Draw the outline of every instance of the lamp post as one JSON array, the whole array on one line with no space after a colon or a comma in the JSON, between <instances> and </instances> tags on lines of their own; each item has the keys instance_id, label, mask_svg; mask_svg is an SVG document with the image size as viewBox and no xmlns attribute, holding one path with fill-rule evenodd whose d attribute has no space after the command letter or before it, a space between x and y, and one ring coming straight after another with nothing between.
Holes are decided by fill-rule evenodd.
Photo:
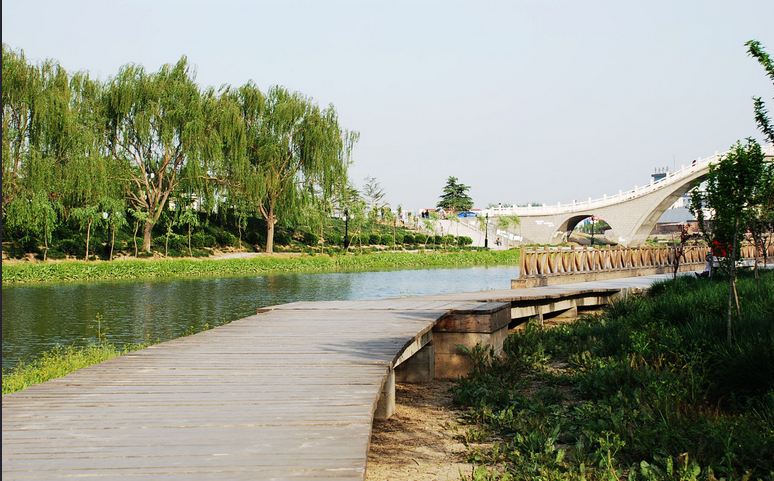
<instances>
[{"instance_id":1,"label":"lamp post","mask_svg":"<svg viewBox=\"0 0 774 481\"><path fill-rule=\"evenodd\" d=\"M349 245L348 232L348 208L345 208L344 213L345 228L345 232L344 245L345 249L348 249Z\"/></svg>"},{"instance_id":2,"label":"lamp post","mask_svg":"<svg viewBox=\"0 0 774 481\"><path fill-rule=\"evenodd\" d=\"M591 218L591 246L595 245L594 244L594 229L595 223L593 215Z\"/></svg>"},{"instance_id":3,"label":"lamp post","mask_svg":"<svg viewBox=\"0 0 774 481\"><path fill-rule=\"evenodd\" d=\"M485 243L484 247L487 248L488 248L488 233L489 215L487 211L485 218Z\"/></svg>"}]
</instances>

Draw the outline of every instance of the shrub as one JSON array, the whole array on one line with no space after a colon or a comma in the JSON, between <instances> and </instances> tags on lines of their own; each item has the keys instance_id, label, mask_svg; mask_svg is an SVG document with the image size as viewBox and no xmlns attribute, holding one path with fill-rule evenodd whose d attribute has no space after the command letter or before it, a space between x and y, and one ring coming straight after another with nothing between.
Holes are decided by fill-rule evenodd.
<instances>
[{"instance_id":1,"label":"shrub","mask_svg":"<svg viewBox=\"0 0 774 481\"><path fill-rule=\"evenodd\" d=\"M237 237L230 233L225 231L217 232L215 236L218 245L225 247L235 246L238 245L239 241Z\"/></svg>"},{"instance_id":2,"label":"shrub","mask_svg":"<svg viewBox=\"0 0 774 481\"><path fill-rule=\"evenodd\" d=\"M411 234L406 234L403 236L403 240L402 243L407 244L413 244L417 242L415 239L415 236Z\"/></svg>"},{"instance_id":3,"label":"shrub","mask_svg":"<svg viewBox=\"0 0 774 481\"><path fill-rule=\"evenodd\" d=\"M443 244L443 237L439 235L435 235L432 239L433 241L436 245L440 245Z\"/></svg>"},{"instance_id":4,"label":"shrub","mask_svg":"<svg viewBox=\"0 0 774 481\"><path fill-rule=\"evenodd\" d=\"M460 245L465 246L471 245L473 243L473 239L471 237L465 236L461 236L460 235L459 240Z\"/></svg>"},{"instance_id":5,"label":"shrub","mask_svg":"<svg viewBox=\"0 0 774 481\"><path fill-rule=\"evenodd\" d=\"M380 235L376 233L371 233L369 237L369 244L372 245L376 245L380 244L381 240L381 235Z\"/></svg>"},{"instance_id":6,"label":"shrub","mask_svg":"<svg viewBox=\"0 0 774 481\"><path fill-rule=\"evenodd\" d=\"M70 239L62 239L59 243L59 249L68 255L79 257L85 256L85 239L75 238Z\"/></svg>"},{"instance_id":7,"label":"shrub","mask_svg":"<svg viewBox=\"0 0 774 481\"><path fill-rule=\"evenodd\" d=\"M341 235L334 233L326 233L325 236L325 240L326 244L338 246L343 244L343 238Z\"/></svg>"},{"instance_id":8,"label":"shrub","mask_svg":"<svg viewBox=\"0 0 774 481\"><path fill-rule=\"evenodd\" d=\"M274 243L277 245L286 245L284 246L290 245L292 240L292 236L286 232L278 231L274 235Z\"/></svg>"},{"instance_id":9,"label":"shrub","mask_svg":"<svg viewBox=\"0 0 774 481\"><path fill-rule=\"evenodd\" d=\"M214 247L216 244L216 239L214 236L207 234L203 232L196 232L191 235L191 247L199 248L208 247Z\"/></svg>"},{"instance_id":10,"label":"shrub","mask_svg":"<svg viewBox=\"0 0 774 481\"><path fill-rule=\"evenodd\" d=\"M303 243L308 246L317 246L319 242L319 238L316 234L309 232L305 232L303 236Z\"/></svg>"},{"instance_id":11,"label":"shrub","mask_svg":"<svg viewBox=\"0 0 774 481\"><path fill-rule=\"evenodd\" d=\"M394 237L390 234L386 234L381 236L381 244L383 245L392 246L394 242Z\"/></svg>"},{"instance_id":12,"label":"shrub","mask_svg":"<svg viewBox=\"0 0 774 481\"><path fill-rule=\"evenodd\" d=\"M428 236L424 234L420 233L419 233L415 235L415 242L418 244L423 244L427 242L428 238Z\"/></svg>"},{"instance_id":13,"label":"shrub","mask_svg":"<svg viewBox=\"0 0 774 481\"><path fill-rule=\"evenodd\" d=\"M396 233L395 238L395 243L398 244L403 244L404 242L404 235L399 233Z\"/></svg>"}]
</instances>

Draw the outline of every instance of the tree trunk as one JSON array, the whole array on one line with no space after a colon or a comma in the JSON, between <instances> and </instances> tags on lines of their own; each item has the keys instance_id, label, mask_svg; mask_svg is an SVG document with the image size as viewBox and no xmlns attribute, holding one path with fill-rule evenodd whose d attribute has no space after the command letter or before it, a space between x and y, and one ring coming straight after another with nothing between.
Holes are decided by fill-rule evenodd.
<instances>
[{"instance_id":1,"label":"tree trunk","mask_svg":"<svg viewBox=\"0 0 774 481\"><path fill-rule=\"evenodd\" d=\"M191 242L191 223L189 223L188 226L188 240L189 256L192 257Z\"/></svg>"},{"instance_id":2,"label":"tree trunk","mask_svg":"<svg viewBox=\"0 0 774 481\"><path fill-rule=\"evenodd\" d=\"M275 231L275 226L276 220L273 215L273 209L271 209L266 219L267 223L267 230L266 253L272 254L273 252L274 237Z\"/></svg>"},{"instance_id":3,"label":"tree trunk","mask_svg":"<svg viewBox=\"0 0 774 481\"><path fill-rule=\"evenodd\" d=\"M111 245L109 257L109 260L112 261L113 259L114 242L116 226L114 224L113 227L111 238Z\"/></svg>"},{"instance_id":4,"label":"tree trunk","mask_svg":"<svg viewBox=\"0 0 774 481\"><path fill-rule=\"evenodd\" d=\"M92 222L92 220L89 220L87 230L86 249L85 260L88 261L89 259L89 250L90 234L90 230Z\"/></svg>"},{"instance_id":5,"label":"tree trunk","mask_svg":"<svg viewBox=\"0 0 774 481\"><path fill-rule=\"evenodd\" d=\"M146 221L144 226L143 249L146 252L151 253L151 243L152 229L154 224L149 221Z\"/></svg>"},{"instance_id":6,"label":"tree trunk","mask_svg":"<svg viewBox=\"0 0 774 481\"><path fill-rule=\"evenodd\" d=\"M135 221L135 227L133 237L134 244L135 250L135 256L136 258L138 254L137 237L137 232L139 228L139 222Z\"/></svg>"},{"instance_id":7,"label":"tree trunk","mask_svg":"<svg viewBox=\"0 0 774 481\"><path fill-rule=\"evenodd\" d=\"M729 291L728 298L727 323L727 333L728 341L731 342L732 338L732 309L734 294L736 290L735 281L736 281L735 270L736 261L735 258L738 239L739 221L738 216L735 221L734 237L730 261Z\"/></svg>"}]
</instances>

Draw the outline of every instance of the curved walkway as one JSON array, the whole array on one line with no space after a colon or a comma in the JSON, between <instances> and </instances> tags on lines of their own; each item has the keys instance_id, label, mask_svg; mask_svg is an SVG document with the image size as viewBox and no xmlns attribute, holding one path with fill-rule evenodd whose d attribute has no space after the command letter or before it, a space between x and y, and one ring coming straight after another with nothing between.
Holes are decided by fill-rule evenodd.
<instances>
[{"instance_id":1,"label":"curved walkway","mask_svg":"<svg viewBox=\"0 0 774 481\"><path fill-rule=\"evenodd\" d=\"M591 283L516 290L500 290L375 301L296 303L264 309L262 313L196 335L160 344L71 373L67 376L2 397L2 479L96 478L104 479L302 479L351 480L364 478L372 423L379 398L393 368L441 318L471 302L508 301L555 297L572 293L646 287L662 275Z\"/></svg>"}]
</instances>

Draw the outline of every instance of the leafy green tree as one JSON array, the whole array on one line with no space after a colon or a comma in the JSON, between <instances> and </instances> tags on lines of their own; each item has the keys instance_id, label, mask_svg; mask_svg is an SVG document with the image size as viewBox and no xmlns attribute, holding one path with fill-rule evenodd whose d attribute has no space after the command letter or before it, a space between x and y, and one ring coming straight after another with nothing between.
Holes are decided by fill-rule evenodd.
<instances>
[{"instance_id":1,"label":"leafy green tree","mask_svg":"<svg viewBox=\"0 0 774 481\"><path fill-rule=\"evenodd\" d=\"M774 167L770 162L765 168L759 182L757 209L752 209L749 216L747 226L752 236L757 251L763 254L765 264L767 264L767 247L772 241L772 233L774 229ZM763 101L760 97L753 97L755 118L759 128L769 143L774 144L774 126L769 117ZM774 87L774 63L769 55L764 51L759 42L752 40L746 43L749 55L757 59L764 68ZM759 280L756 262L755 271L755 277ZM768 231L768 242L765 235Z\"/></svg>"},{"instance_id":2,"label":"leafy green tree","mask_svg":"<svg viewBox=\"0 0 774 481\"><path fill-rule=\"evenodd\" d=\"M520 217L513 215L509 216L500 216L497 221L498 223L498 227L503 230L507 232L510 228L520 226ZM506 240L506 246L510 242Z\"/></svg>"},{"instance_id":3,"label":"leafy green tree","mask_svg":"<svg viewBox=\"0 0 774 481\"><path fill-rule=\"evenodd\" d=\"M695 215L706 238L716 249L716 254L725 258L725 265L729 274L728 335L729 341L732 336L731 314L733 298L737 300L737 314L740 315L736 290L735 266L739 256L741 242L743 238L742 227L747 225L747 221L757 210L762 199L760 180L764 177L767 168L760 145L752 139L748 139L745 145L739 142L716 164L711 165L706 180L706 190L693 189L691 196L691 211ZM706 207L713 213L707 224L702 206Z\"/></svg>"},{"instance_id":4,"label":"leafy green tree","mask_svg":"<svg viewBox=\"0 0 774 481\"><path fill-rule=\"evenodd\" d=\"M451 176L447 179L447 183L443 190L443 193L437 205L437 207L453 213L458 212L469 211L473 206L473 202L471 198L467 193L470 187L459 183L456 177Z\"/></svg>"},{"instance_id":5,"label":"leafy green tree","mask_svg":"<svg viewBox=\"0 0 774 481\"><path fill-rule=\"evenodd\" d=\"M71 210L71 217L77 221L81 229L86 229L86 249L85 260L89 260L89 247L92 227L97 227L103 224L104 222L102 211L97 205L85 205Z\"/></svg>"},{"instance_id":6,"label":"leafy green tree","mask_svg":"<svg viewBox=\"0 0 774 481\"><path fill-rule=\"evenodd\" d=\"M109 81L102 96L101 111L103 139L113 161L115 171L126 182L128 199L136 212L145 212L143 240L143 250L150 253L152 229L183 180L196 184L210 178L217 170L221 149L221 141L215 126L217 102L211 91L201 94L186 58L182 57L175 65L163 65L157 73L147 73L142 66L130 64L123 66L117 75Z\"/></svg>"},{"instance_id":7,"label":"leafy green tree","mask_svg":"<svg viewBox=\"0 0 774 481\"><path fill-rule=\"evenodd\" d=\"M192 256L191 241L192 227L197 227L200 225L200 221L198 213L192 206L186 206L181 212L178 221L179 225L186 224L188 228L187 231L188 244L189 256L193 257Z\"/></svg>"},{"instance_id":8,"label":"leafy green tree","mask_svg":"<svg viewBox=\"0 0 774 481\"><path fill-rule=\"evenodd\" d=\"M753 97L754 103L755 118L760 130L762 131L769 143L774 143L774 126L768 116L768 112L765 107L765 102L759 97ZM770 57L761 46L759 41L751 40L746 43L748 47L748 54L757 59L760 64L764 67L769 78L771 79L774 87L774 63Z\"/></svg>"},{"instance_id":9,"label":"leafy green tree","mask_svg":"<svg viewBox=\"0 0 774 481\"><path fill-rule=\"evenodd\" d=\"M328 194L346 174L351 149L357 138L357 134L345 132L339 127L336 113L332 105L322 110L309 99L297 93L293 93L281 87L272 87L265 97L254 84L248 83L235 93L243 117L246 147L244 157L235 156L238 167L233 169L235 176L233 185L238 185L255 204L267 223L267 239L266 252L273 253L274 233L275 225L281 220L299 219L306 200L309 184L314 184Z\"/></svg>"}]
</instances>

